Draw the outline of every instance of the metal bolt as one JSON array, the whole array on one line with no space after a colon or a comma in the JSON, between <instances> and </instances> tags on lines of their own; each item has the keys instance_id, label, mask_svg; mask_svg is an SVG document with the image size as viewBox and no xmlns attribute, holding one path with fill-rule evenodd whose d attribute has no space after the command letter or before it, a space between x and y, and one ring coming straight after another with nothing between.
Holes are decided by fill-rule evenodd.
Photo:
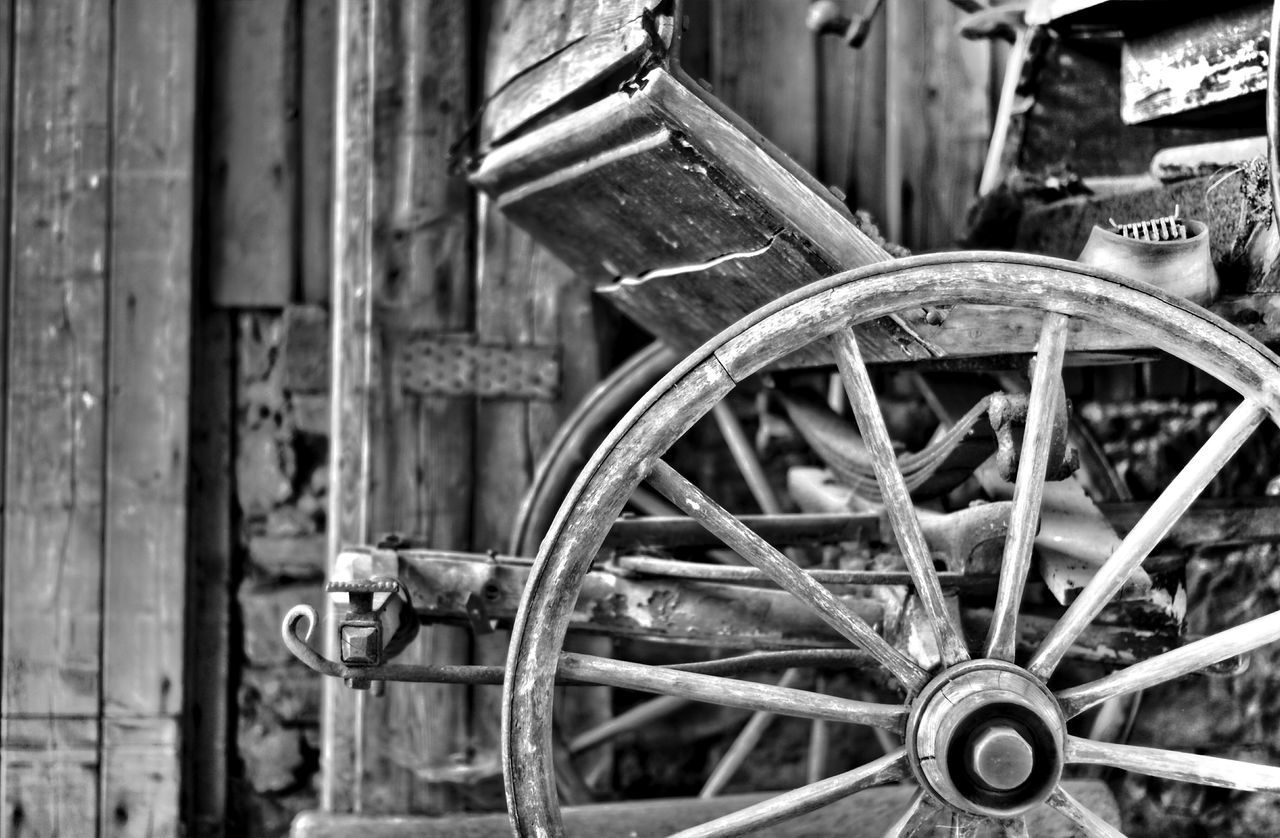
<instances>
[{"instance_id":1,"label":"metal bolt","mask_svg":"<svg viewBox=\"0 0 1280 838\"><path fill-rule=\"evenodd\" d=\"M1006 725L996 724L981 731L971 741L969 756L969 768L973 775L991 788L1002 791L1013 789L1021 785L1030 777L1034 763L1034 752L1029 742L1014 729Z\"/></svg>"},{"instance_id":2,"label":"metal bolt","mask_svg":"<svg viewBox=\"0 0 1280 838\"><path fill-rule=\"evenodd\" d=\"M377 625L365 624L343 624L340 630L340 653L342 662L349 666L367 666L378 665L381 661L381 633Z\"/></svg>"}]
</instances>

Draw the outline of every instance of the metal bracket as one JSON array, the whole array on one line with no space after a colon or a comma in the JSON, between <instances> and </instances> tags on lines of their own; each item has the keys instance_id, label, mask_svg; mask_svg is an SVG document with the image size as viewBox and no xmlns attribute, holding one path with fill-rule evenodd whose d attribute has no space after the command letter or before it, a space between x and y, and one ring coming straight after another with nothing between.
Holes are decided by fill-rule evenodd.
<instances>
[{"instance_id":1,"label":"metal bracket","mask_svg":"<svg viewBox=\"0 0 1280 838\"><path fill-rule=\"evenodd\" d=\"M559 347L517 346L480 342L475 333L452 334L417 334L404 341L396 355L400 384L406 390L420 395L437 396L477 396L481 398L500 398L551 401L558 397L561 376Z\"/></svg>"}]
</instances>

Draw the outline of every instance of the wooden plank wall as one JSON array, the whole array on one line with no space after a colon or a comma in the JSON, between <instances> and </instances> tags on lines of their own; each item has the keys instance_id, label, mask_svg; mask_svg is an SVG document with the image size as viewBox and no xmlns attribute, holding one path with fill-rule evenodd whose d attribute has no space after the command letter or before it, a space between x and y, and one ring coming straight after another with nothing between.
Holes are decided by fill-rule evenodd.
<instances>
[{"instance_id":1,"label":"wooden plank wall","mask_svg":"<svg viewBox=\"0 0 1280 838\"><path fill-rule=\"evenodd\" d=\"M688 9L694 25L708 28L707 56L698 55L690 69L696 78L705 61L706 79L713 93L776 145L841 194L853 208L868 210L890 239L916 250L951 249L965 229L965 213L977 187L991 125L993 97L1000 80L992 76L993 45L963 40L955 33L963 13L950 3L885 3L861 49L851 50L837 38L816 39L804 26L804 11L788 0L689 0Z\"/></svg>"},{"instance_id":2,"label":"wooden plank wall","mask_svg":"<svg viewBox=\"0 0 1280 838\"><path fill-rule=\"evenodd\" d=\"M3 716L0 720L0 786L6 835L170 835L178 833L186 548L187 415L193 238L196 2L177 0L158 10L138 0L101 4L72 0L23 0L0 7L0 87L4 124L0 179L5 186L0 257L7 285L3 542Z\"/></svg>"},{"instance_id":3,"label":"wooden plank wall","mask_svg":"<svg viewBox=\"0 0 1280 838\"><path fill-rule=\"evenodd\" d=\"M339 3L339 104L348 109L347 135L339 137L334 297L335 413L342 456L332 461L330 553L341 543L364 543L388 531L412 533L443 549L470 546L474 405L471 399L411 396L403 391L388 360L411 332L468 332L474 321L472 251L472 197L462 178L449 174L447 149L463 133L471 104L470 72L471 16L469 5L440 1L408 4ZM355 697L340 684L325 683L323 805L325 809L389 812L453 810L459 805L447 786L422 779L467 748L466 690L455 687L390 684L384 698ZM471 652L468 633L453 627L427 628L405 660L464 662ZM365 364L372 373L372 391L363 378Z\"/></svg>"}]
</instances>

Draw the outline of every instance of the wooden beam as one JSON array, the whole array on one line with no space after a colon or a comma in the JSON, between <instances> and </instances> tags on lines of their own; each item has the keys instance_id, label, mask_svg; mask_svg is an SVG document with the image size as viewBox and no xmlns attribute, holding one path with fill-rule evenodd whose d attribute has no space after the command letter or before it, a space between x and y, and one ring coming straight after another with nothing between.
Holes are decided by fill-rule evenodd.
<instances>
[{"instance_id":1,"label":"wooden beam","mask_svg":"<svg viewBox=\"0 0 1280 838\"><path fill-rule=\"evenodd\" d=\"M375 393L373 303L376 273L374 244L375 30L374 0L340 0L338 8L338 34L332 259L331 328L331 424L327 527L328 553L331 561L343 544L368 542L370 533L369 504L372 465L371 436ZM322 693L320 806L327 811L350 811L360 804L362 778L357 730L363 723L358 715L362 696L327 678ZM336 632L324 633L327 656L337 658Z\"/></svg>"},{"instance_id":2,"label":"wooden beam","mask_svg":"<svg viewBox=\"0 0 1280 838\"><path fill-rule=\"evenodd\" d=\"M517 128L614 71L629 65L637 66L649 43L647 34L641 23L641 14L660 5L659 0L641 0L585 5L566 0L548 0L539 3L502 2L496 8L486 71L488 96L483 125L486 142L498 142Z\"/></svg>"},{"instance_id":3,"label":"wooden beam","mask_svg":"<svg viewBox=\"0 0 1280 838\"><path fill-rule=\"evenodd\" d=\"M772 794L759 792L700 799L681 798L610 803L564 809L565 828L570 834L596 836L600 838L658 838L766 800ZM881 838L909 804L916 790L911 784L870 788L803 816L770 827L768 834L776 838ZM356 832L367 838L481 838L506 833L510 828L506 814L458 815L440 818L326 816L318 813L303 813L294 824L293 838L345 838ZM1067 780L1063 784L1071 794L1110 823L1119 823L1119 811L1114 798L1101 780ZM1070 821L1042 805L1027 815L1029 833L1040 838L1065 838L1078 834Z\"/></svg>"},{"instance_id":4,"label":"wooden beam","mask_svg":"<svg viewBox=\"0 0 1280 838\"><path fill-rule=\"evenodd\" d=\"M105 480L105 373L110 194L111 19L109 5L30 1L7 5L3 40L12 45L12 93L8 95L13 168L6 182L14 214L4 232L16 243L7 265L8 299L3 558L3 752L0 756L0 787L6 824L27 822L50 833L96 835L98 827L97 751L100 746L103 495Z\"/></svg>"},{"instance_id":5,"label":"wooden beam","mask_svg":"<svg viewBox=\"0 0 1280 838\"><path fill-rule=\"evenodd\" d=\"M195 229L196 0L176 0L156 12L146 0L121 0L114 5L113 153L107 364L107 432L104 554L101 825L113 835L177 831L180 787L179 723L184 707L183 631L186 611L187 459L193 241Z\"/></svg>"},{"instance_id":6,"label":"wooden beam","mask_svg":"<svg viewBox=\"0 0 1280 838\"><path fill-rule=\"evenodd\" d=\"M298 112L297 245L299 280L299 297L302 302L323 305L330 300L330 255L333 187L335 54L336 50L336 0L305 0L298 3Z\"/></svg>"},{"instance_id":7,"label":"wooden beam","mask_svg":"<svg viewBox=\"0 0 1280 838\"><path fill-rule=\"evenodd\" d=\"M471 398L420 397L405 391L406 370L397 363L400 345L414 333L467 331L473 321L473 268L470 258L472 194L444 165L451 144L465 131L472 86L469 78L472 6L440 1L380 5L379 14L386 13L376 31L380 67L394 68L378 85L398 106L382 110L376 129L387 154L375 176L379 211L392 234L385 250L386 280L375 289L378 316L402 328L382 328L383 369L373 373L386 381L373 417L373 480L369 522L374 532L420 533L432 546L457 549L470 544L474 408ZM445 765L468 745L467 695L450 686L388 684L384 699L368 702L365 718L365 757L369 805L380 811L441 812L456 810L461 804L455 789L445 784L425 782L420 776ZM441 626L428 628L407 654L406 662L467 663L472 642L465 628Z\"/></svg>"},{"instance_id":8,"label":"wooden beam","mask_svg":"<svg viewBox=\"0 0 1280 838\"><path fill-rule=\"evenodd\" d=\"M295 282L295 235L298 222L296 132L297 121L295 0L259 0L255 2L220 1L213 3L208 44L218 52L219 60L211 65L219 72L210 79L209 153L212 159L209 201L211 294L217 305L231 307L284 306L292 300Z\"/></svg>"}]
</instances>

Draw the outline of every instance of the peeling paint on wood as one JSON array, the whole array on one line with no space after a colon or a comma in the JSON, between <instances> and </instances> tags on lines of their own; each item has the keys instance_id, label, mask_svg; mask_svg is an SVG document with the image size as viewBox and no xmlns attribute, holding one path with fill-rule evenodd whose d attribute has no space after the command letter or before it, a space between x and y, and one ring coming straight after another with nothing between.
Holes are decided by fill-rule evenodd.
<instances>
[{"instance_id":1,"label":"peeling paint on wood","mask_svg":"<svg viewBox=\"0 0 1280 838\"><path fill-rule=\"evenodd\" d=\"M1125 41L1122 54L1122 117L1127 124L1136 124L1185 113L1212 105L1224 105L1247 95L1265 90L1271 4L1263 2L1209 16L1150 35Z\"/></svg>"}]
</instances>

